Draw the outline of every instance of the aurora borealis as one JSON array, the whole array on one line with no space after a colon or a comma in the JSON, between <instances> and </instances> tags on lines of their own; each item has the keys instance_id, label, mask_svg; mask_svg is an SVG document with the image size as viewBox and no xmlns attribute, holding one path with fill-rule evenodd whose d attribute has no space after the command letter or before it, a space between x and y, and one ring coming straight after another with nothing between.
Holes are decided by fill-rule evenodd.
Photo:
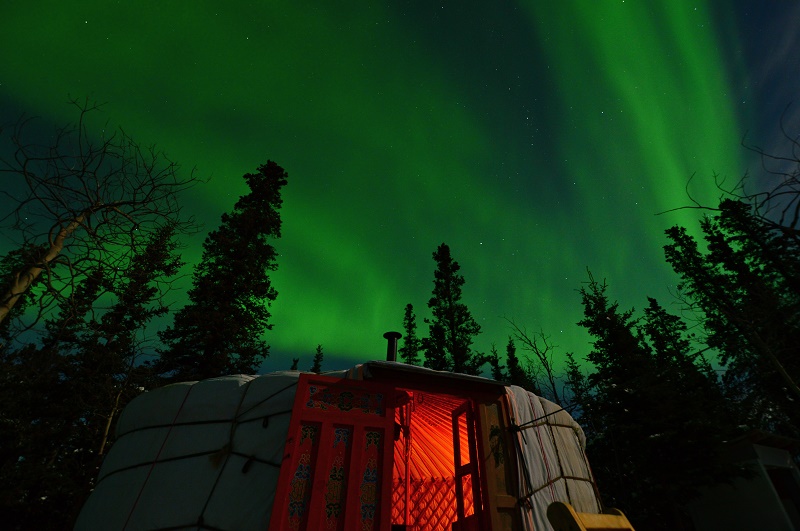
<instances>
[{"instance_id":1,"label":"aurora borealis","mask_svg":"<svg viewBox=\"0 0 800 531\"><path fill-rule=\"evenodd\" d=\"M642 307L648 294L677 312L670 290L676 280L663 259L664 229L675 224L695 227L698 211L661 212L688 204L686 185L695 199L711 204L719 194L712 177L714 173L733 179L760 167L740 143L744 134L769 150L783 109L795 97L800 80L800 7L790 2L615 1L381 2L272 1L268 2L80 2L10 0L0 10L0 122L13 122L21 112L37 116L47 128L74 118L67 96L106 101L103 118L145 144L156 142L171 158L211 179L185 196L186 209L212 230L246 187L240 176L271 158L287 170L279 270L271 276L279 295L272 308L274 329L266 335L273 353L265 369L287 369L293 356L309 367L317 343L324 347L326 370L385 355L384 331L400 329L404 305L414 303L422 335L435 267L431 255L441 241L449 244L466 280L465 301L483 329L475 347L486 352L494 342L501 351L511 331L506 320L549 335L561 354L572 351L582 358L589 344L576 323L582 315L577 291L590 269L596 278L605 278L623 307ZM203 233L186 240L185 260L198 260ZM797 124L797 104L786 117L786 125Z\"/></svg>"}]
</instances>

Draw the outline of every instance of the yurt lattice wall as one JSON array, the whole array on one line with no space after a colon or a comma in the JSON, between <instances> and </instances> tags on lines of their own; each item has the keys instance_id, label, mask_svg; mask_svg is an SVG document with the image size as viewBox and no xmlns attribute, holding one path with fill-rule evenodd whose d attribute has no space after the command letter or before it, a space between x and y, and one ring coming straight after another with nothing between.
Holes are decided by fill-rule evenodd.
<instances>
[{"instance_id":1,"label":"yurt lattice wall","mask_svg":"<svg viewBox=\"0 0 800 531\"><path fill-rule=\"evenodd\" d=\"M456 499L452 413L467 400L455 396L415 390L405 392L407 398L398 403L395 418L398 431L394 447L394 462L392 494L392 524L407 524L409 529L424 529L434 531L449 531L456 518ZM464 487L465 516L474 512L471 489ZM469 444L466 430L460 429L459 434L460 447L463 453Z\"/></svg>"}]
</instances>

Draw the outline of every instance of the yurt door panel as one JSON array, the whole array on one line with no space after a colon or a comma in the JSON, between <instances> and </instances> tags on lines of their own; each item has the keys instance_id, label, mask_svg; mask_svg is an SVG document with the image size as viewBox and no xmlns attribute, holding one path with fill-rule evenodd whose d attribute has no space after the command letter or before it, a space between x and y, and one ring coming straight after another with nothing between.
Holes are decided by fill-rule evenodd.
<instances>
[{"instance_id":1,"label":"yurt door panel","mask_svg":"<svg viewBox=\"0 0 800 531\"><path fill-rule=\"evenodd\" d=\"M518 489L516 481L516 463L514 456L506 402L501 395L480 400L477 407L480 443L479 449L482 453L479 458L484 464L483 469L482 488L485 488L486 512L494 530L515 531L522 529L517 496Z\"/></svg>"},{"instance_id":2,"label":"yurt door panel","mask_svg":"<svg viewBox=\"0 0 800 531\"><path fill-rule=\"evenodd\" d=\"M452 527L462 530L478 530L481 517L481 503L479 469L475 430L475 418L472 403L468 400L452 412L452 422L454 453L454 463L457 515L457 523ZM470 499L473 503L469 506L465 503L465 499ZM467 448L463 448L465 439L467 443Z\"/></svg>"},{"instance_id":3,"label":"yurt door panel","mask_svg":"<svg viewBox=\"0 0 800 531\"><path fill-rule=\"evenodd\" d=\"M393 388L370 382L337 379L313 375L301 375L299 382L269 531L290 530L388 530L391 476L391 465L394 431Z\"/></svg>"}]
</instances>

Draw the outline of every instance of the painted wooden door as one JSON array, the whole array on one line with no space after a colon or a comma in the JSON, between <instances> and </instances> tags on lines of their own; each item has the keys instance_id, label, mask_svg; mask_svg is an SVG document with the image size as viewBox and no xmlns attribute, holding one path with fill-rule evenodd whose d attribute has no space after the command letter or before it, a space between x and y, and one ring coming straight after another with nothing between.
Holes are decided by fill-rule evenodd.
<instances>
[{"instance_id":1,"label":"painted wooden door","mask_svg":"<svg viewBox=\"0 0 800 531\"><path fill-rule=\"evenodd\" d=\"M510 421L505 396L489 396L478 400L478 423L480 459L484 465L482 469L483 475L482 484L487 502L486 511L493 530L512 531L523 530L517 496L519 492L516 475L517 467L514 449L513 434L510 430Z\"/></svg>"},{"instance_id":2,"label":"painted wooden door","mask_svg":"<svg viewBox=\"0 0 800 531\"><path fill-rule=\"evenodd\" d=\"M474 412L471 401L467 400L452 412L452 422L454 453L454 463L457 517L457 523L452 527L464 530L479 530L482 517L482 503L480 487L479 462L477 456L477 448ZM465 508L464 497L470 497L472 501L471 512L467 514ZM462 444L466 438L467 448Z\"/></svg>"},{"instance_id":3,"label":"painted wooden door","mask_svg":"<svg viewBox=\"0 0 800 531\"><path fill-rule=\"evenodd\" d=\"M389 531L394 430L394 389L390 386L363 381L339 379L305 373L300 377L270 523L269 531L297 531L310 530Z\"/></svg>"}]
</instances>

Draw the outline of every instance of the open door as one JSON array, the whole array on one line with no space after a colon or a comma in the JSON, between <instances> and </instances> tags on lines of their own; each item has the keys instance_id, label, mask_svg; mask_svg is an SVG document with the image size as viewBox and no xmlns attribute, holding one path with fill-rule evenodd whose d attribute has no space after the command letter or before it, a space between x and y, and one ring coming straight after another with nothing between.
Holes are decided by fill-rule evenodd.
<instances>
[{"instance_id":1,"label":"open door","mask_svg":"<svg viewBox=\"0 0 800 531\"><path fill-rule=\"evenodd\" d=\"M517 466L507 404L504 395L487 395L476 399L480 442L479 449L482 453L479 457L483 464L482 471L484 475L482 482L486 504L484 514L486 521L491 522L491 530L518 531L523 529L517 495L519 488L517 482Z\"/></svg>"},{"instance_id":2,"label":"open door","mask_svg":"<svg viewBox=\"0 0 800 531\"><path fill-rule=\"evenodd\" d=\"M388 385L355 380L347 380L309 374L302 374L299 381L270 522L269 531L338 530L389 531L391 469L394 435L394 388Z\"/></svg>"},{"instance_id":3,"label":"open door","mask_svg":"<svg viewBox=\"0 0 800 531\"><path fill-rule=\"evenodd\" d=\"M479 465L477 454L475 419L473 408L471 401L467 400L452 412L452 423L457 516L457 520L453 525L453 530L468 531L476 531L481 529L480 525L482 508L481 502ZM465 508L464 498L469 496L473 502L468 512ZM463 442L466 438L468 448L463 448Z\"/></svg>"}]
</instances>

